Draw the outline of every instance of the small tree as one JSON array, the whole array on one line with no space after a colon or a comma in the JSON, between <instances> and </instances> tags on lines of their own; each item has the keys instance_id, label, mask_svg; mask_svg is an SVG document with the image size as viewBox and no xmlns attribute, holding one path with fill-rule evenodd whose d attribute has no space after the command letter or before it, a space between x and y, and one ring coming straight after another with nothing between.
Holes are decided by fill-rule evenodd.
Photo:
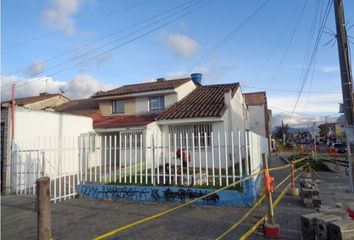
<instances>
[{"instance_id":1,"label":"small tree","mask_svg":"<svg viewBox=\"0 0 354 240\"><path fill-rule=\"evenodd\" d=\"M283 133L286 135L287 136L289 132L289 128L288 124L285 124L284 126L284 133L283 130L283 128L280 126L276 127L274 131L274 138L277 139L283 139Z\"/></svg>"},{"instance_id":2,"label":"small tree","mask_svg":"<svg viewBox=\"0 0 354 240\"><path fill-rule=\"evenodd\" d=\"M319 133L321 137L327 137L328 135L330 130L327 124L321 124L320 126L319 124L320 131Z\"/></svg>"}]
</instances>

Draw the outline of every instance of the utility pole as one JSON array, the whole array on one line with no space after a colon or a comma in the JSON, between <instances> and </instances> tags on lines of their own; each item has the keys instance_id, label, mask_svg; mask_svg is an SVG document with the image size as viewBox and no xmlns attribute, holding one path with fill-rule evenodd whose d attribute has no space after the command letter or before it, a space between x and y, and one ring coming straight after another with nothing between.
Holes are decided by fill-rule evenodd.
<instances>
[{"instance_id":1,"label":"utility pole","mask_svg":"<svg viewBox=\"0 0 354 240\"><path fill-rule=\"evenodd\" d=\"M327 122L328 117L331 117L329 116L325 116L322 118L325 118L325 123L327 126L328 120Z\"/></svg>"},{"instance_id":2,"label":"utility pole","mask_svg":"<svg viewBox=\"0 0 354 240\"><path fill-rule=\"evenodd\" d=\"M350 190L354 193L354 182L353 157L354 137L353 118L354 120L353 111L353 99L352 76L349 55L348 47L347 34L346 30L344 13L343 0L334 0L334 8L336 24L337 37L337 41L339 57L341 79L343 100L343 104L344 112L347 124L346 133L347 147L349 166L350 186Z\"/></svg>"},{"instance_id":3,"label":"utility pole","mask_svg":"<svg viewBox=\"0 0 354 240\"><path fill-rule=\"evenodd\" d=\"M314 121L313 126L313 134L314 148L314 157L317 164L317 147L315 132L316 124Z\"/></svg>"},{"instance_id":4,"label":"utility pole","mask_svg":"<svg viewBox=\"0 0 354 240\"><path fill-rule=\"evenodd\" d=\"M286 137L285 133L285 129L284 124L282 119L282 136L283 146L285 146Z\"/></svg>"}]
</instances>

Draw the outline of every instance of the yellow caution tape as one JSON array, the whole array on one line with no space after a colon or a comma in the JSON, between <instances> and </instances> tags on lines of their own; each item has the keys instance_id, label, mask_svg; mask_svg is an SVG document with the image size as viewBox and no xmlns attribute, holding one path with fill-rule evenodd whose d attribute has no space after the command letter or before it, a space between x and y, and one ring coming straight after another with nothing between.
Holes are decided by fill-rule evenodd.
<instances>
[{"instance_id":1,"label":"yellow caution tape","mask_svg":"<svg viewBox=\"0 0 354 240\"><path fill-rule=\"evenodd\" d=\"M219 189L197 198L185 203L175 207L162 212L157 214L137 221L122 227L116 229L99 236L98 236L92 239L97 240L103 239L133 227L152 220L162 216L179 209L210 196L214 194L224 190L242 182L250 179L258 175L263 173L263 170L260 171L252 174L246 177Z\"/></svg>"},{"instance_id":2,"label":"yellow caution tape","mask_svg":"<svg viewBox=\"0 0 354 240\"><path fill-rule=\"evenodd\" d=\"M233 225L225 232L223 234L216 238L216 240L220 240L221 239L231 232L233 230L239 226L253 211L256 207L257 207L262 203L266 196L265 194L263 195L262 195L260 199L255 203L253 207L249 209L245 215Z\"/></svg>"},{"instance_id":3,"label":"yellow caution tape","mask_svg":"<svg viewBox=\"0 0 354 240\"><path fill-rule=\"evenodd\" d=\"M263 173L264 171L265 170L261 170L235 182L207 194L175 207L162 212L157 214L137 221L122 227L113 230L97 237L93 238L94 240L98 240L103 239L123 231L128 229L146 222L150 221L167 214L189 205L203 199L221 191L225 190L240 183L250 179ZM273 171L283 169L290 166L290 164L287 164L287 165L280 167L270 169L268 170ZM255 205L245 218L245 215L240 222L241 223L248 216L250 212L252 212L256 205L259 206L262 201L259 200L260 203L257 202ZM306 156L305 158L297 160L297 161L306 159ZM234 224L237 226L233 228L236 228L238 225ZM264 197L262 195L261 199Z\"/></svg>"},{"instance_id":4,"label":"yellow caution tape","mask_svg":"<svg viewBox=\"0 0 354 240\"><path fill-rule=\"evenodd\" d=\"M248 238L262 223L266 221L268 214L267 214L264 216L251 228L241 237L240 236L240 240L244 240ZM291 183L289 183L285 188L279 195L273 203L273 207L276 207L281 200L284 196L286 192L291 185ZM299 175L294 179L296 179L301 175ZM298 169L300 169L299 167Z\"/></svg>"}]
</instances>

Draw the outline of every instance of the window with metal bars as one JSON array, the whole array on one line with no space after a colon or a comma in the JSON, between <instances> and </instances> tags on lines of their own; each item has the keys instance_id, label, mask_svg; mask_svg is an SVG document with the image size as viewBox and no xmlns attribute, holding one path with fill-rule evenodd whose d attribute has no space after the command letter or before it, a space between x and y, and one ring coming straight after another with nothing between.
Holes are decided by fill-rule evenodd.
<instances>
[{"instance_id":1,"label":"window with metal bars","mask_svg":"<svg viewBox=\"0 0 354 240\"><path fill-rule=\"evenodd\" d=\"M186 147L187 141L187 135L188 137L188 146L191 147L194 141L194 146L197 147L200 145L202 147L211 145L211 140L212 124L197 124L193 125L181 125L169 126L169 130L171 141L173 147L175 143L175 139L174 135L176 134L176 147L180 147L182 143L182 147ZM194 140L193 137L193 132L194 134Z\"/></svg>"},{"instance_id":2,"label":"window with metal bars","mask_svg":"<svg viewBox=\"0 0 354 240\"><path fill-rule=\"evenodd\" d=\"M140 147L142 146L141 139L142 132L140 131L135 131L133 132L122 132L121 135L121 147L123 148L127 147L128 148L132 147L133 149L135 146ZM130 143L130 135L131 137L131 146ZM135 142L135 138L136 140L136 145Z\"/></svg>"}]
</instances>

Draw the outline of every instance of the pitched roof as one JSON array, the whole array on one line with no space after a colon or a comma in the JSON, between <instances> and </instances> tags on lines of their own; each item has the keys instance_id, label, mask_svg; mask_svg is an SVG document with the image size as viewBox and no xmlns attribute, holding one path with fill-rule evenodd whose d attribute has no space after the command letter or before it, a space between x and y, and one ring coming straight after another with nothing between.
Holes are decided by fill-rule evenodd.
<instances>
[{"instance_id":1,"label":"pitched roof","mask_svg":"<svg viewBox=\"0 0 354 240\"><path fill-rule=\"evenodd\" d=\"M86 98L88 99L83 99L73 100L60 105L53 109L57 112L62 112L74 114L76 115L91 116L100 112L99 109L99 104L92 98Z\"/></svg>"},{"instance_id":2,"label":"pitched roof","mask_svg":"<svg viewBox=\"0 0 354 240\"><path fill-rule=\"evenodd\" d=\"M157 115L158 114L147 114L145 115L130 115L108 116L104 116L100 115L93 118L93 125L96 130L96 128L100 129L105 128L103 129L110 128L123 128L127 127L144 126L154 121Z\"/></svg>"},{"instance_id":3,"label":"pitched roof","mask_svg":"<svg viewBox=\"0 0 354 240\"><path fill-rule=\"evenodd\" d=\"M246 93L244 94L246 105L250 106L261 105L265 105L267 101L266 96L266 92L262 91L264 92L258 92Z\"/></svg>"},{"instance_id":4,"label":"pitched roof","mask_svg":"<svg viewBox=\"0 0 354 240\"><path fill-rule=\"evenodd\" d=\"M67 99L66 97L60 94L48 94L44 95L34 96L22 98L16 98L15 101L16 105L21 106L27 105L30 104L41 101L55 97L59 96L63 97ZM10 100L0 103L2 104L11 103L11 100Z\"/></svg>"},{"instance_id":5,"label":"pitched roof","mask_svg":"<svg viewBox=\"0 0 354 240\"><path fill-rule=\"evenodd\" d=\"M231 90L232 92L232 96L234 95L239 86L239 83L234 83L232 84L221 84L215 85L199 86L193 91L188 95L180 101L176 103L162 113L156 118L159 120L166 119L194 118L195 117L220 117L225 113L226 107L224 100L224 93Z\"/></svg>"},{"instance_id":6,"label":"pitched roof","mask_svg":"<svg viewBox=\"0 0 354 240\"><path fill-rule=\"evenodd\" d=\"M99 92L93 97L102 97L107 96L122 95L135 93L151 91L173 89L191 80L190 76L187 78L171 80L164 80L152 82L143 83L139 84L125 85L121 87L111 90L103 92Z\"/></svg>"}]
</instances>

